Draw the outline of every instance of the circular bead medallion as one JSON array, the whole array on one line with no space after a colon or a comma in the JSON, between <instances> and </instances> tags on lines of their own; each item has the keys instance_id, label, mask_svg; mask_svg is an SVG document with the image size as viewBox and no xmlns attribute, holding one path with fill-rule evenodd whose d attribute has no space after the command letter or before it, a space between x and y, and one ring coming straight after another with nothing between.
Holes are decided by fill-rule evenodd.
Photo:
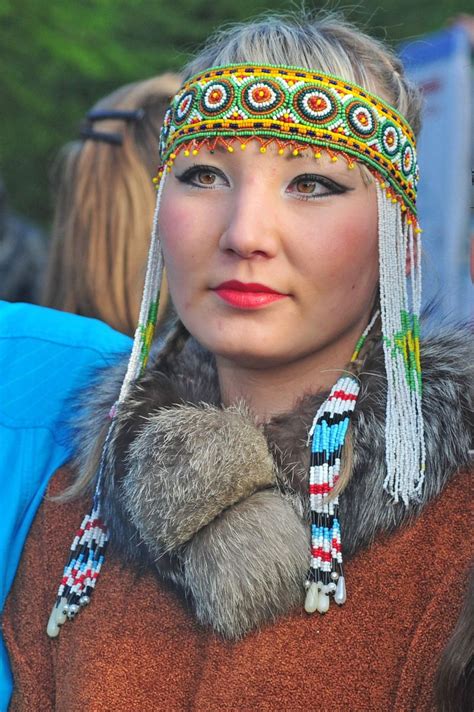
<instances>
[{"instance_id":1,"label":"circular bead medallion","mask_svg":"<svg viewBox=\"0 0 474 712\"><path fill-rule=\"evenodd\" d=\"M191 88L182 95L177 104L175 108L174 115L174 122L179 125L185 122L191 112L196 94L196 90L193 88Z\"/></svg>"},{"instance_id":2,"label":"circular bead medallion","mask_svg":"<svg viewBox=\"0 0 474 712\"><path fill-rule=\"evenodd\" d=\"M163 125L160 134L160 152L163 153L165 149L167 140L169 135L171 125L172 113L172 108L170 107L166 110L163 121Z\"/></svg>"},{"instance_id":3,"label":"circular bead medallion","mask_svg":"<svg viewBox=\"0 0 474 712\"><path fill-rule=\"evenodd\" d=\"M400 138L399 133L393 123L387 121L383 126L381 131L383 150L390 156L394 156L398 151L400 147Z\"/></svg>"},{"instance_id":4,"label":"circular bead medallion","mask_svg":"<svg viewBox=\"0 0 474 712\"><path fill-rule=\"evenodd\" d=\"M418 163L415 167L415 170L413 176L413 180L415 190L418 187L420 176L419 168Z\"/></svg>"},{"instance_id":5,"label":"circular bead medallion","mask_svg":"<svg viewBox=\"0 0 474 712\"><path fill-rule=\"evenodd\" d=\"M411 175L413 167L414 162L414 158L413 151L410 144L407 142L403 148L402 157L402 171L405 176L408 177Z\"/></svg>"},{"instance_id":6,"label":"circular bead medallion","mask_svg":"<svg viewBox=\"0 0 474 712\"><path fill-rule=\"evenodd\" d=\"M229 109L233 102L235 91L230 81L222 80L217 82L213 82L207 85L203 90L200 104L200 108L203 114L212 115L219 114Z\"/></svg>"},{"instance_id":7,"label":"circular bead medallion","mask_svg":"<svg viewBox=\"0 0 474 712\"><path fill-rule=\"evenodd\" d=\"M357 101L352 101L346 108L346 115L347 121L352 132L357 136L366 139L374 136L377 130L377 120L374 113L365 105Z\"/></svg>"},{"instance_id":8,"label":"circular bead medallion","mask_svg":"<svg viewBox=\"0 0 474 712\"><path fill-rule=\"evenodd\" d=\"M327 124L334 120L337 116L339 111L339 103L335 95L326 90L305 87L299 90L295 94L293 100L293 106L300 116L306 121L319 124Z\"/></svg>"},{"instance_id":9,"label":"circular bead medallion","mask_svg":"<svg viewBox=\"0 0 474 712\"><path fill-rule=\"evenodd\" d=\"M279 108L285 102L285 95L277 83L266 79L265 81L251 82L244 86L241 96L242 107L251 114L256 115L263 115L268 114Z\"/></svg>"}]
</instances>

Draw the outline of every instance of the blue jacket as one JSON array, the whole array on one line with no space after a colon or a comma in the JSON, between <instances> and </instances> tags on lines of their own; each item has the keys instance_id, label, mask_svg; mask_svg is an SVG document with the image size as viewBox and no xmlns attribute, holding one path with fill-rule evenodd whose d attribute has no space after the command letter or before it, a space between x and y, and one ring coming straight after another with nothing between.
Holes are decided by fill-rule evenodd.
<instances>
[{"instance_id":1,"label":"blue jacket","mask_svg":"<svg viewBox=\"0 0 474 712\"><path fill-rule=\"evenodd\" d=\"M51 475L71 457L72 448L68 422L71 418L71 401L75 393L85 387L94 370L112 363L119 355L130 350L132 342L130 338L95 320L28 304L13 304L0 301L0 576L0 612L13 580L24 542ZM0 711L7 709L12 687L11 675L4 645L0 639Z\"/></svg>"}]
</instances>

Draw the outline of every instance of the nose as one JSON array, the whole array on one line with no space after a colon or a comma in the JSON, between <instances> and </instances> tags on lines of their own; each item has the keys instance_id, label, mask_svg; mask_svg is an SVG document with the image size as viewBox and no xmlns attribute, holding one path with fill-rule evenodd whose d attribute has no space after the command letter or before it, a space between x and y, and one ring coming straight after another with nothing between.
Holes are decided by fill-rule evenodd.
<instances>
[{"instance_id":1,"label":"nose","mask_svg":"<svg viewBox=\"0 0 474 712\"><path fill-rule=\"evenodd\" d=\"M269 193L264 181L259 181L258 178L245 184L238 190L234 191L232 203L228 212L228 220L224 231L221 236L219 244L221 250L230 254L234 254L243 259L272 258L277 254L279 242L275 207L272 208L272 197ZM275 200L273 196L273 206L275 206Z\"/></svg>"}]
</instances>

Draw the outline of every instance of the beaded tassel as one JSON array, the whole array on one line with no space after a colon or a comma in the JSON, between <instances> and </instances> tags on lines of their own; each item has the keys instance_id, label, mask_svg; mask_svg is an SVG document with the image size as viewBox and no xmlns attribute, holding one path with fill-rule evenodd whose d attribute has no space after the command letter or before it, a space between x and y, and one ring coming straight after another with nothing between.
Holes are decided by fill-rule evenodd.
<instances>
[{"instance_id":1,"label":"beaded tassel","mask_svg":"<svg viewBox=\"0 0 474 712\"><path fill-rule=\"evenodd\" d=\"M72 543L70 557L64 571L54 607L48 622L47 632L50 637L56 637L59 632L59 628L67 619L72 620L79 610L90 602L90 598L95 587L103 562L108 539L106 528L99 516L99 506L95 503L90 514L86 515Z\"/></svg>"},{"instance_id":2,"label":"beaded tassel","mask_svg":"<svg viewBox=\"0 0 474 712\"><path fill-rule=\"evenodd\" d=\"M306 590L305 610L309 613L316 612L325 613L329 608L331 594L338 605L345 604L346 591L342 565L341 532L338 516L339 500L338 495L331 497L339 477L341 464L341 455L351 416L355 407L360 388L359 381L351 375L340 377L333 387L327 399L320 407L315 416L307 438L311 443L311 452L309 486L311 521L311 562L305 586ZM356 360L368 334L379 315L377 312L358 341L351 362Z\"/></svg>"},{"instance_id":3,"label":"beaded tassel","mask_svg":"<svg viewBox=\"0 0 474 712\"><path fill-rule=\"evenodd\" d=\"M421 405L422 389L420 356L419 325L421 294L421 259L419 233L411 218L402 217L400 206L387 199L382 186L376 183L378 206L379 234L380 301L384 355L387 378L387 397L385 431L386 441L386 461L387 473L383 486L396 503L401 498L405 505L418 498L424 481L426 455L425 451L423 418ZM409 294L406 275L407 255L411 263L411 289Z\"/></svg>"},{"instance_id":4,"label":"beaded tassel","mask_svg":"<svg viewBox=\"0 0 474 712\"><path fill-rule=\"evenodd\" d=\"M54 605L47 626L47 634L51 637L56 637L60 631L60 626L68 620L72 620L81 608L89 603L103 564L108 540L107 528L101 519L100 498L108 448L112 437L113 425L112 419L103 447L91 512L85 516L71 545L69 559L65 567ZM109 417L113 418L112 411Z\"/></svg>"},{"instance_id":5,"label":"beaded tassel","mask_svg":"<svg viewBox=\"0 0 474 712\"><path fill-rule=\"evenodd\" d=\"M150 248L149 249L145 282L141 304L138 324L134 337L134 342L126 373L117 404L121 403L126 398L130 386L145 369L154 333L157 318L159 302L159 294L161 285L163 269L163 260L158 231L158 219L161 200L166 180L166 172L161 178L158 188L152 228Z\"/></svg>"},{"instance_id":6,"label":"beaded tassel","mask_svg":"<svg viewBox=\"0 0 474 712\"><path fill-rule=\"evenodd\" d=\"M111 409L109 416L111 420L102 451L91 513L86 515L71 545L69 559L65 567L54 605L47 626L47 634L51 637L55 637L59 634L61 625L67 620L72 620L82 607L89 603L103 564L108 540L107 528L101 519L101 491L107 459L108 448L112 438L115 420L120 404L126 397L131 385L143 371L147 362L152 341L157 317L163 268L163 262L158 233L158 214L165 181L164 175L158 188L146 274L138 325L135 333L133 346L127 369L118 400Z\"/></svg>"}]
</instances>

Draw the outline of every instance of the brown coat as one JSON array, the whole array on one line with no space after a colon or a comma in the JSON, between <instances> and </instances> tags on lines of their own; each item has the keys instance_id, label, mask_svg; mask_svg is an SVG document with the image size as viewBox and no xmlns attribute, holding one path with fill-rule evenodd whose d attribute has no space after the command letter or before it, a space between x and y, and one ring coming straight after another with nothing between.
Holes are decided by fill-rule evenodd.
<instances>
[{"instance_id":1,"label":"brown coat","mask_svg":"<svg viewBox=\"0 0 474 712\"><path fill-rule=\"evenodd\" d=\"M433 680L439 655L452 630L462 602L468 564L472 554L471 518L466 511L466 476L458 474L435 500L428 504L414 522L380 538L373 546L356 554L345 566L349 600L340 610L333 605L325 616L308 616L300 609L236 642L228 642L200 626L176 592L157 581L151 572L138 578L109 555L91 604L71 623L65 623L58 639L48 640L45 629L65 559L65 543L70 541L78 520L89 502L60 505L47 500L37 515L5 613L4 631L14 670L16 690L11 710L75 712L160 711L222 712L227 710L292 711L302 710L423 712L434 709ZM59 471L49 488L52 495L64 487L69 471Z\"/></svg>"}]
</instances>

